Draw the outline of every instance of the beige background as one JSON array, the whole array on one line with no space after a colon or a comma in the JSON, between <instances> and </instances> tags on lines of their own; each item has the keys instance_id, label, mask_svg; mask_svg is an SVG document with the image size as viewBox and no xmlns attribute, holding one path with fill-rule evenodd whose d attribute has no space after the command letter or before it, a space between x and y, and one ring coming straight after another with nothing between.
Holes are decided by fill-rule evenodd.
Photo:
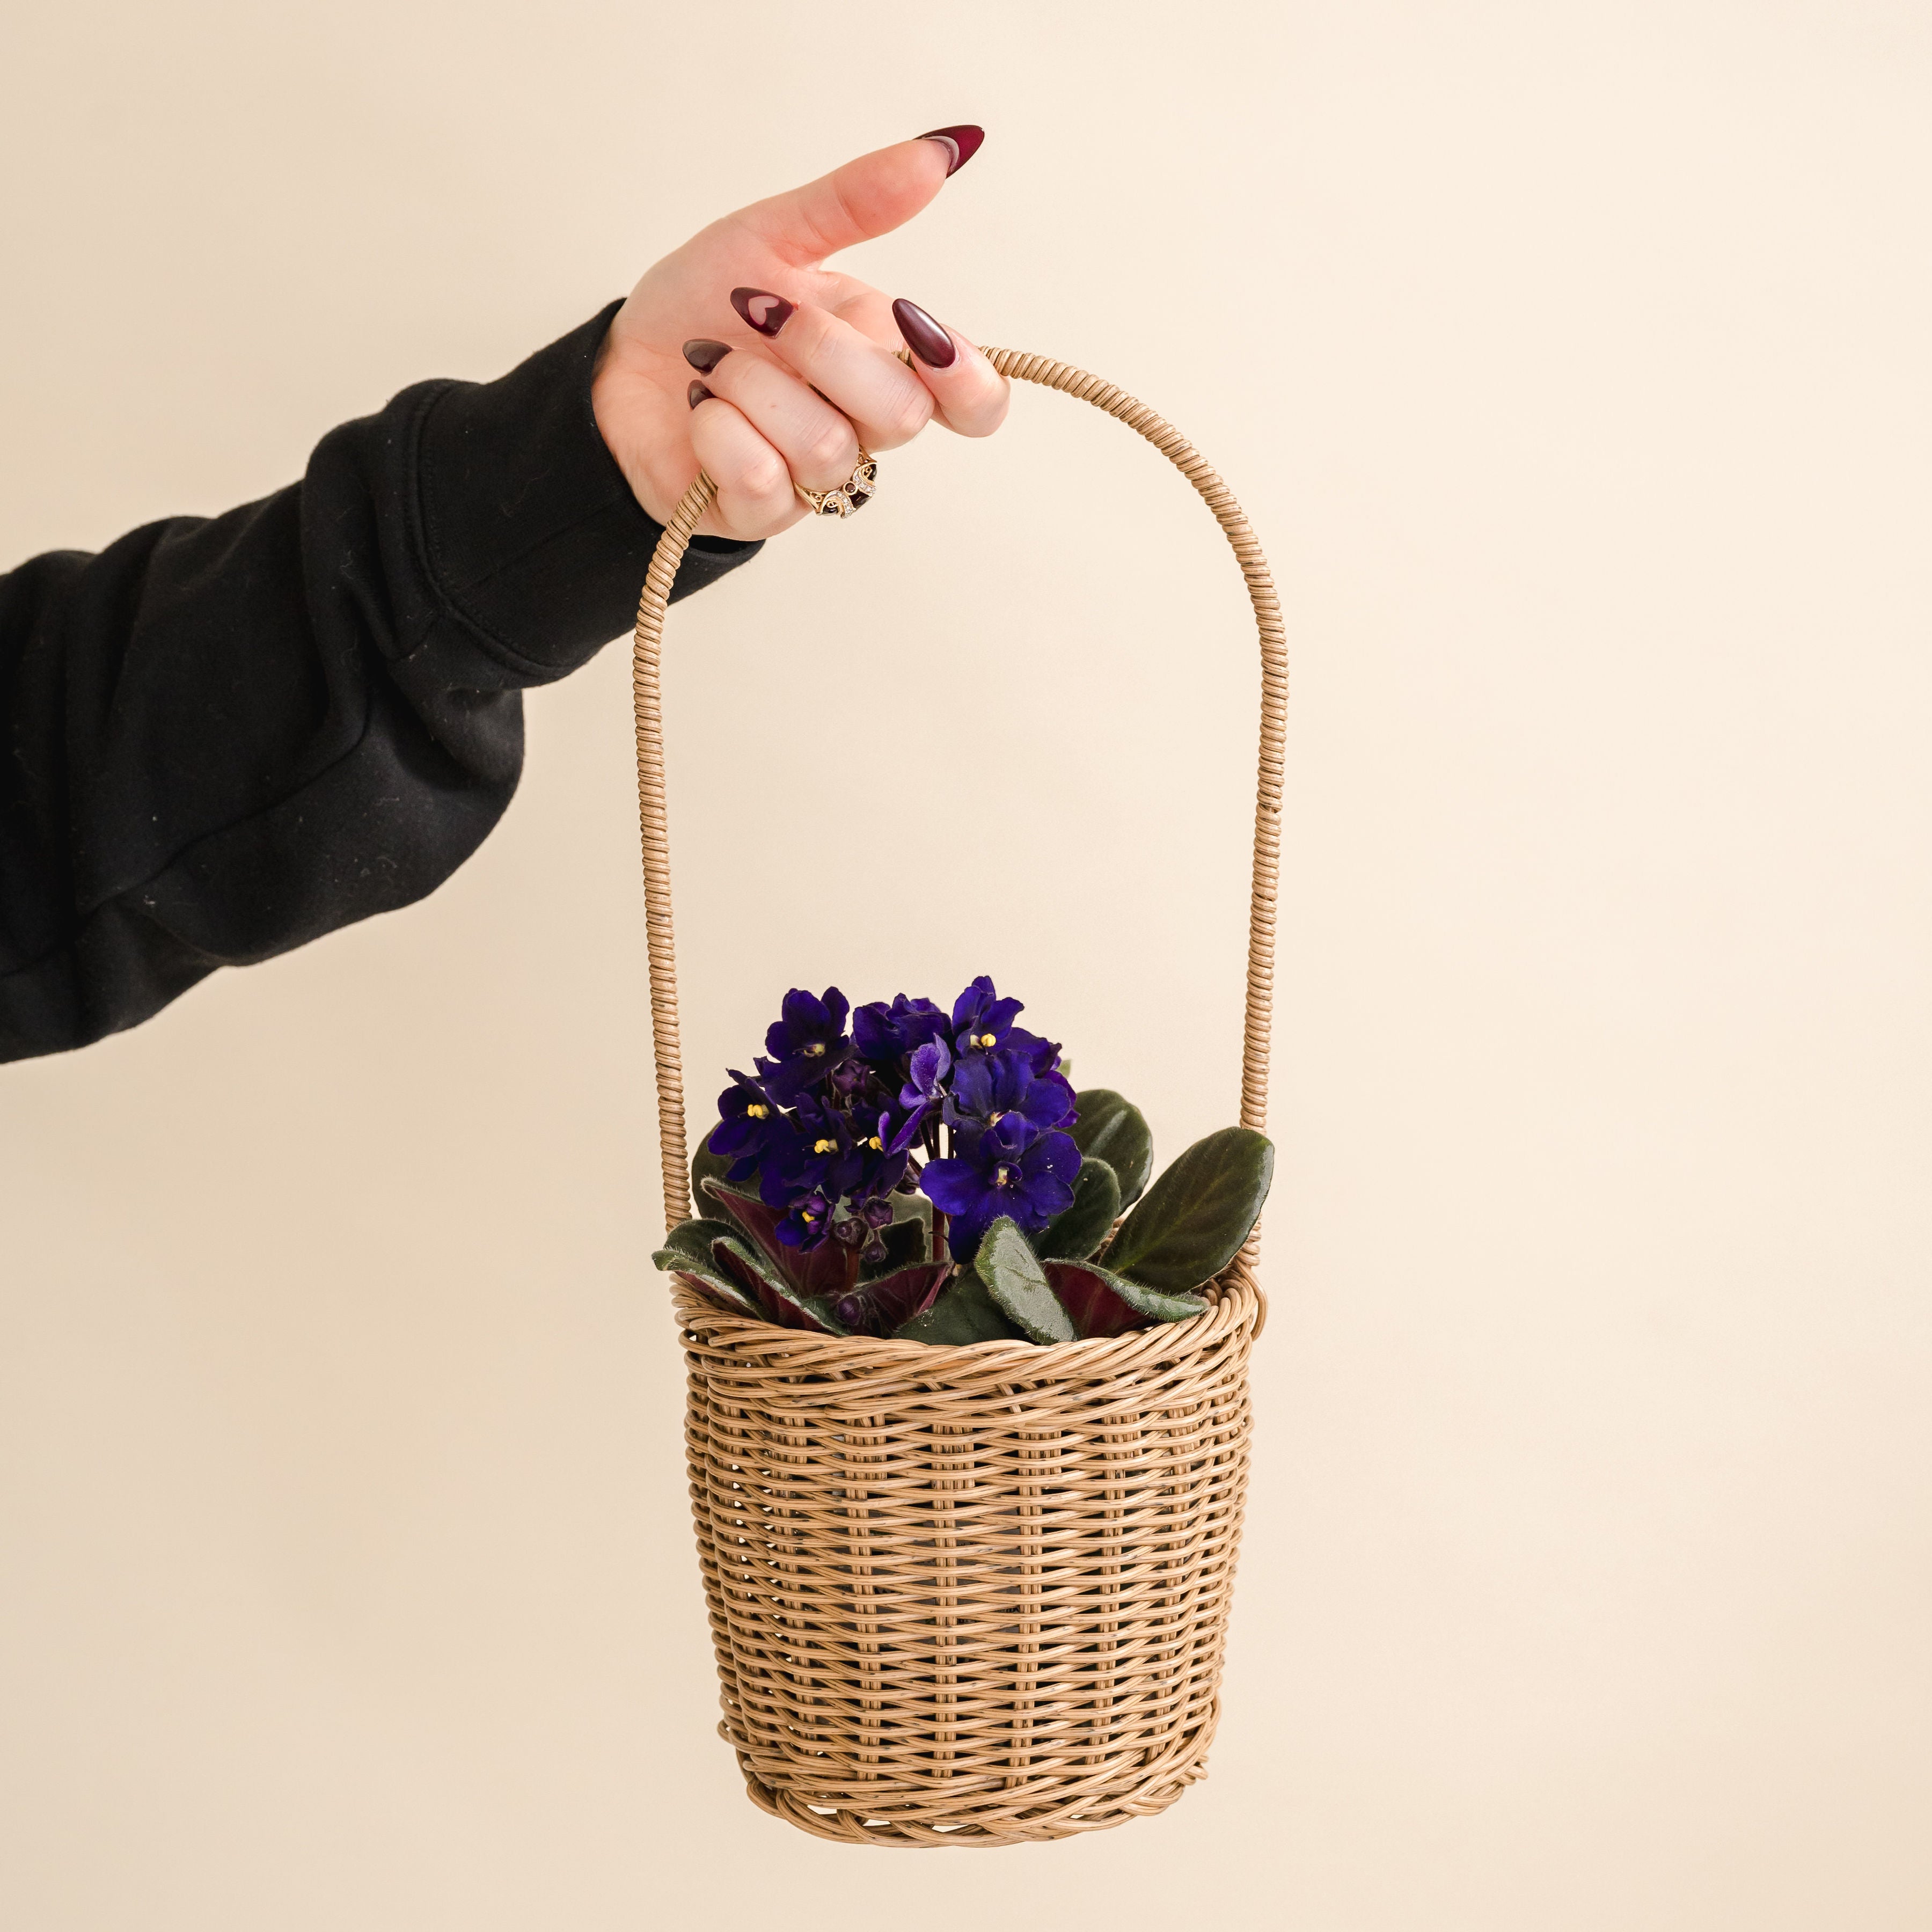
<instances>
[{"instance_id":1,"label":"beige background","mask_svg":"<svg viewBox=\"0 0 1932 1932\"><path fill-rule=\"evenodd\" d=\"M134 521L216 509L283 482L330 424L431 374L500 371L718 211L936 122L977 118L988 145L914 229L854 266L982 337L1106 371L1168 412L1223 468L1270 548L1289 612L1295 670L1259 1462L1214 1777L1162 1818L1088 1842L952 1859L861 1854L808 1841L753 1812L714 1733L715 1696L681 1492L678 1358L646 1258L655 1188L623 662L616 652L532 704L523 792L482 855L431 902L236 975L80 1055L0 1070L0 1920L19 1932L782 1926L1568 1932L1922 1928L1932 1921L1932 16L1922 4L328 6L11 1L0 16L0 552L100 544ZM688 1042L700 1095L777 992L946 991L986 968L1029 999L1082 1076L1142 1096L1167 1150L1232 1116L1246 814L1256 692L1239 585L1208 520L1156 458L1058 400L1030 394L1004 440L896 455L860 523L790 536L674 622L668 692ZM866 782L828 788L796 764L851 690L945 751L932 806L902 830L883 738Z\"/></svg>"}]
</instances>

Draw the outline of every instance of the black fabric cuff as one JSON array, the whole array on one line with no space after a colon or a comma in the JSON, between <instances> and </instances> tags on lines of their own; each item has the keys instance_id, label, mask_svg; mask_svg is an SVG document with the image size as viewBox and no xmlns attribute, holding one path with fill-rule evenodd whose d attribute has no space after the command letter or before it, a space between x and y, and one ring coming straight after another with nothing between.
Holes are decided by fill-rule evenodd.
<instances>
[{"instance_id":1,"label":"black fabric cuff","mask_svg":"<svg viewBox=\"0 0 1932 1932\"><path fill-rule=\"evenodd\" d=\"M615 303L490 384L448 384L430 399L419 431L418 492L425 569L441 601L516 684L546 683L579 668L609 640L631 628L648 565L662 528L644 511L596 428L590 390L599 351L620 303ZM686 554L673 594L675 599L703 587L757 554L762 544L700 536Z\"/></svg>"}]
</instances>

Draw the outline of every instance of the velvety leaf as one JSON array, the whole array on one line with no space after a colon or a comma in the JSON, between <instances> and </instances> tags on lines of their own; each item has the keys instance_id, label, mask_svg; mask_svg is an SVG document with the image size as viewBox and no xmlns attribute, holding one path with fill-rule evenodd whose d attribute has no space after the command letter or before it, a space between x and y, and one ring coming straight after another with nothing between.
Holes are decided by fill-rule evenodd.
<instances>
[{"instance_id":1,"label":"velvety leaf","mask_svg":"<svg viewBox=\"0 0 1932 1932\"><path fill-rule=\"evenodd\" d=\"M764 1264L746 1242L736 1235L727 1235L713 1242L712 1260L746 1294L755 1300L764 1318L779 1326L830 1334L844 1333L824 1297L805 1297Z\"/></svg>"},{"instance_id":2,"label":"velvety leaf","mask_svg":"<svg viewBox=\"0 0 1932 1932\"><path fill-rule=\"evenodd\" d=\"M951 1270L950 1263L921 1262L865 1282L832 1305L832 1314L850 1332L879 1336L888 1336L932 1305Z\"/></svg>"},{"instance_id":3,"label":"velvety leaf","mask_svg":"<svg viewBox=\"0 0 1932 1932\"><path fill-rule=\"evenodd\" d=\"M928 1259L930 1250L930 1224L914 1216L893 1222L881 1232L881 1241L886 1251L885 1261L878 1263L861 1263L860 1274L862 1285Z\"/></svg>"},{"instance_id":4,"label":"velvety leaf","mask_svg":"<svg viewBox=\"0 0 1932 1932\"><path fill-rule=\"evenodd\" d=\"M1093 1088L1076 1094L1078 1120L1070 1131L1084 1156L1102 1160L1114 1169L1119 1184L1121 1207L1129 1207L1138 1199L1148 1184L1154 1163L1151 1132L1142 1112L1115 1090Z\"/></svg>"},{"instance_id":5,"label":"velvety leaf","mask_svg":"<svg viewBox=\"0 0 1932 1932\"><path fill-rule=\"evenodd\" d=\"M691 1162L692 1199L698 1211L702 1216L710 1203L704 1189L704 1180L715 1178L722 1181L732 1162L730 1158L712 1154L706 1144L713 1127L698 1142ZM755 1192L755 1177L740 1185Z\"/></svg>"},{"instance_id":6,"label":"velvety leaf","mask_svg":"<svg viewBox=\"0 0 1932 1932\"><path fill-rule=\"evenodd\" d=\"M711 1266L711 1244L718 1238L740 1235L742 1232L735 1224L716 1219L694 1219L681 1222L666 1235L664 1250L685 1258L686 1261L705 1269ZM659 1266L676 1266L677 1263L659 1263Z\"/></svg>"},{"instance_id":7,"label":"velvety leaf","mask_svg":"<svg viewBox=\"0 0 1932 1932\"><path fill-rule=\"evenodd\" d=\"M712 1178L704 1182L705 1190L741 1225L769 1269L784 1281L800 1300L834 1299L849 1292L858 1280L859 1266L856 1250L830 1239L809 1252L791 1247L777 1239L776 1229L784 1215L758 1198Z\"/></svg>"},{"instance_id":8,"label":"velvety leaf","mask_svg":"<svg viewBox=\"0 0 1932 1932\"><path fill-rule=\"evenodd\" d=\"M666 1236L666 1246L652 1254L652 1260L658 1268L730 1312L754 1319L765 1319L764 1311L713 1262L710 1249L713 1239L734 1235L735 1231L722 1221L690 1220L682 1223Z\"/></svg>"},{"instance_id":9,"label":"velvety leaf","mask_svg":"<svg viewBox=\"0 0 1932 1932\"><path fill-rule=\"evenodd\" d=\"M973 1265L1000 1308L1036 1342L1048 1345L1078 1339L1072 1321L1050 1287L1043 1266L1024 1234L1010 1216L1002 1216L991 1222L979 1245Z\"/></svg>"},{"instance_id":10,"label":"velvety leaf","mask_svg":"<svg viewBox=\"0 0 1932 1932\"><path fill-rule=\"evenodd\" d=\"M1238 1252L1258 1219L1271 1181L1274 1150L1266 1137L1251 1130L1232 1126L1210 1135L1189 1148L1167 1168L1125 1222L1104 1256L1108 1270L1149 1287L1178 1292L1197 1286L1216 1275Z\"/></svg>"},{"instance_id":11,"label":"velvety leaf","mask_svg":"<svg viewBox=\"0 0 1932 1932\"><path fill-rule=\"evenodd\" d=\"M717 1306L733 1315L762 1323L769 1319L762 1307L754 1304L734 1285L715 1273L699 1274L691 1269L674 1270L673 1278L688 1286Z\"/></svg>"},{"instance_id":12,"label":"velvety leaf","mask_svg":"<svg viewBox=\"0 0 1932 1932\"><path fill-rule=\"evenodd\" d=\"M1111 1230L1120 1209L1120 1185L1112 1167L1102 1159L1089 1155L1084 1159L1075 1185L1073 1204L1033 1239L1034 1248L1042 1259L1083 1260L1098 1250Z\"/></svg>"},{"instance_id":13,"label":"velvety leaf","mask_svg":"<svg viewBox=\"0 0 1932 1932\"><path fill-rule=\"evenodd\" d=\"M1048 1280L1082 1339L1109 1336L1160 1323L1186 1318L1203 1312L1210 1305L1198 1294L1165 1293L1128 1280L1090 1262L1054 1261L1044 1264Z\"/></svg>"},{"instance_id":14,"label":"velvety leaf","mask_svg":"<svg viewBox=\"0 0 1932 1932\"><path fill-rule=\"evenodd\" d=\"M720 1238L735 1237L739 1231L729 1224L718 1220L692 1220L681 1223L665 1237L665 1246L652 1254L655 1265L734 1313L760 1320L766 1318L763 1308L751 1299L713 1261L711 1244Z\"/></svg>"},{"instance_id":15,"label":"velvety leaf","mask_svg":"<svg viewBox=\"0 0 1932 1932\"><path fill-rule=\"evenodd\" d=\"M967 1269L958 1272L927 1310L912 1318L895 1332L896 1338L943 1346L964 1346L988 1340L1024 1340L1024 1334L1004 1316L976 1273Z\"/></svg>"}]
</instances>

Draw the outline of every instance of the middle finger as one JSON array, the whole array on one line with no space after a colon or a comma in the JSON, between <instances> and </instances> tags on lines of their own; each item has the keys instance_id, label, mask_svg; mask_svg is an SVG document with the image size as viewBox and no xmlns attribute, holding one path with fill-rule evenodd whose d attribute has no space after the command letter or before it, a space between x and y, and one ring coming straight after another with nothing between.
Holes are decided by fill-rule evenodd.
<instances>
[{"instance_id":1,"label":"middle finger","mask_svg":"<svg viewBox=\"0 0 1932 1932\"><path fill-rule=\"evenodd\" d=\"M788 367L856 424L868 450L875 454L909 442L930 420L934 408L931 392L890 351L828 310L808 302L796 303L763 290L738 289L730 298L740 316Z\"/></svg>"},{"instance_id":2,"label":"middle finger","mask_svg":"<svg viewBox=\"0 0 1932 1932\"><path fill-rule=\"evenodd\" d=\"M731 404L784 458L795 484L819 492L837 488L848 478L859 459L859 436L850 421L796 376L754 351L735 352L725 344L700 338L684 345L685 359L700 372L710 392Z\"/></svg>"}]
</instances>

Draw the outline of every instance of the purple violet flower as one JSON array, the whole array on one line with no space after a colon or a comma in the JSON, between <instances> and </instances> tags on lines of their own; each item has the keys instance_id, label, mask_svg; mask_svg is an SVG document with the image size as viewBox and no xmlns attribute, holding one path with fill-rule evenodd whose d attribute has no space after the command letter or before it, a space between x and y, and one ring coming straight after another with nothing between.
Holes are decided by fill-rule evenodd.
<instances>
[{"instance_id":1,"label":"purple violet flower","mask_svg":"<svg viewBox=\"0 0 1932 1932\"><path fill-rule=\"evenodd\" d=\"M976 977L956 1000L952 1016L955 1047L959 1054L992 1050L1002 1042L1016 1016L1023 1010L1023 1003L1016 999L1000 999L990 976L981 975Z\"/></svg>"},{"instance_id":2,"label":"purple violet flower","mask_svg":"<svg viewBox=\"0 0 1932 1932\"><path fill-rule=\"evenodd\" d=\"M945 1037L950 1030L945 1012L931 1001L924 998L910 999L901 993L890 1003L872 1002L859 1007L851 1016L854 1044L862 1058L874 1062L890 1062L915 1051L929 1041Z\"/></svg>"},{"instance_id":3,"label":"purple violet flower","mask_svg":"<svg viewBox=\"0 0 1932 1932\"><path fill-rule=\"evenodd\" d=\"M824 1193L815 1190L800 1196L791 1204L790 1210L776 1229L777 1239L788 1246L808 1251L822 1245L832 1229L832 1204Z\"/></svg>"},{"instance_id":4,"label":"purple violet flower","mask_svg":"<svg viewBox=\"0 0 1932 1932\"><path fill-rule=\"evenodd\" d=\"M1070 1084L1058 1073L1035 1074L1027 1058L1018 1050L1002 1049L968 1058L958 1067L946 1116L949 1125L961 1126L976 1123L996 1127L1010 1120L1020 1121L1029 1131L1042 1131L1061 1126L1074 1115L1074 1096Z\"/></svg>"},{"instance_id":5,"label":"purple violet flower","mask_svg":"<svg viewBox=\"0 0 1932 1932\"><path fill-rule=\"evenodd\" d=\"M820 998L797 988L788 992L782 1004L782 1017L768 1029L764 1045L773 1065L759 1065L770 1097L782 1106L791 1106L815 1085L844 1056L847 1045L843 1032L849 1004L839 989L832 986Z\"/></svg>"},{"instance_id":6,"label":"purple violet flower","mask_svg":"<svg viewBox=\"0 0 1932 1932\"><path fill-rule=\"evenodd\" d=\"M1011 1115L998 1126L980 1130L963 1126L956 1130L956 1154L926 1164L920 1185L936 1206L951 1217L950 1242L956 1259L969 1260L988 1226L1001 1215L1010 1215L1022 1229L1038 1230L1072 1204L1073 1181L1082 1165L1082 1155L1070 1136L1056 1131L1035 1133Z\"/></svg>"},{"instance_id":7,"label":"purple violet flower","mask_svg":"<svg viewBox=\"0 0 1932 1932\"><path fill-rule=\"evenodd\" d=\"M758 1169L770 1153L781 1150L790 1141L790 1131L761 1084L736 1070L728 1070L734 1084L718 1096L719 1123L706 1142L710 1152L734 1162L725 1178L734 1184L747 1178Z\"/></svg>"}]
</instances>

